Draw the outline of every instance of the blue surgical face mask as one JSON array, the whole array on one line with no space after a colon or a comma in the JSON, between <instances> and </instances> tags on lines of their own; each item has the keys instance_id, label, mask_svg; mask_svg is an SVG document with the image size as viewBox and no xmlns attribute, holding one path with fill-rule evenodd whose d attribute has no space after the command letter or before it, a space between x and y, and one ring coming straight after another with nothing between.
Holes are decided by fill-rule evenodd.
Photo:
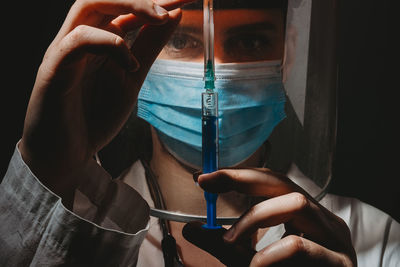
<instances>
[{"instance_id":1,"label":"blue surgical face mask","mask_svg":"<svg viewBox=\"0 0 400 267\"><path fill-rule=\"evenodd\" d=\"M267 139L276 125L285 117L284 107L286 98L283 88L279 61L270 61L266 62L216 64L216 78L215 89L218 93L219 105L219 163L220 167L234 166L249 158ZM202 130L201 117L201 94L204 90L203 71L203 64L198 63L163 60L157 60L153 65L143 85L138 98L138 116L150 123L156 130L161 141L171 154L184 163L196 168L201 166Z\"/></svg>"}]
</instances>

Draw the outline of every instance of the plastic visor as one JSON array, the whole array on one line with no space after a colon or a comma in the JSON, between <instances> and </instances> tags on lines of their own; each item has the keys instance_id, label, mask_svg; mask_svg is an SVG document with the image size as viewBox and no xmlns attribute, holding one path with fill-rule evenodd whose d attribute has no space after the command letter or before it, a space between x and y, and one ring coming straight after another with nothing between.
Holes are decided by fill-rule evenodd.
<instances>
[{"instance_id":1,"label":"plastic visor","mask_svg":"<svg viewBox=\"0 0 400 267\"><path fill-rule=\"evenodd\" d=\"M333 153L335 148L336 120L336 93L335 28L336 22L335 5L336 1L332 0L321 2L308 0L289 0L283 9L277 1L269 7L256 6L264 1L245 1L241 4L238 0L236 6L215 6L214 12L215 34L215 64L267 61L281 61L284 87L287 98L285 110L287 117L274 130L261 149L264 156L261 165L285 174L319 200L323 197L331 178ZM133 115L117 137L100 154L103 165L115 177L126 174L125 169L139 159L145 159L148 163L153 159L154 143L147 123ZM203 19L203 11L197 7L190 6L183 10L182 20L174 34L158 57L163 60L193 62L203 63ZM190 181L181 186L176 184L157 181L165 207L154 207L152 214L176 221L205 220L206 207L201 188L194 184L189 174ZM239 194L229 193L221 195L217 203L217 211L220 221L225 224L232 222L246 210L255 200ZM175 194L183 194L186 198L186 204L194 201L194 205L168 205L174 201L169 186L174 187ZM141 177L148 186L151 182ZM140 194L142 189L137 188Z\"/></svg>"}]
</instances>

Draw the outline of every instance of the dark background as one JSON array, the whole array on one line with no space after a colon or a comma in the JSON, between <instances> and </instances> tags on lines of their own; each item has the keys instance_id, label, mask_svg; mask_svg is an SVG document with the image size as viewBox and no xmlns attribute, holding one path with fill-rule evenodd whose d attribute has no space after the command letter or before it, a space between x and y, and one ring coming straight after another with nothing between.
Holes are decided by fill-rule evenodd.
<instances>
[{"instance_id":1,"label":"dark background","mask_svg":"<svg viewBox=\"0 0 400 267\"><path fill-rule=\"evenodd\" d=\"M400 221L400 196L398 158L399 149L397 138L399 134L398 126L399 104L397 93L399 86L394 82L396 69L391 65L393 49L388 48L396 36L389 26L389 1L355 0L339 0L338 4L339 18L339 29L338 122L336 155L330 192L358 198L392 215L396 220ZM21 135L26 108L37 70L44 52L60 27L72 0L48 0L46 1L29 1L8 3L2 6L3 14L1 19L2 31L2 82L0 119L1 123L0 160L0 174L2 178L15 146Z\"/></svg>"}]
</instances>

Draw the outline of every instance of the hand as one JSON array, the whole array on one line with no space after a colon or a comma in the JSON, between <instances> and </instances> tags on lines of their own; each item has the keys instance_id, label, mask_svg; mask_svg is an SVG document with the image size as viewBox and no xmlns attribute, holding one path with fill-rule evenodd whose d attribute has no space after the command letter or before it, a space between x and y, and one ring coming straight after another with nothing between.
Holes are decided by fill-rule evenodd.
<instances>
[{"instance_id":1,"label":"hand","mask_svg":"<svg viewBox=\"0 0 400 267\"><path fill-rule=\"evenodd\" d=\"M224 242L219 243L218 249L213 245L218 243L214 238L222 233L205 235L203 230L195 224L189 224L184 227L183 232L184 237L189 241L212 254L229 266L246 266L239 264L234 264L240 261L230 259L243 257L242 262L248 262L252 266L357 266L356 255L351 240L350 232L345 222L322 206L302 189L285 176L273 172L267 169L229 169L217 171L213 173L200 175L197 181L202 188L210 192L221 193L233 190L246 194L259 197L266 197L265 201L259 203L248 210L223 236ZM258 229L274 226L282 223L285 225L286 232L280 240L275 242L256 253L251 253L251 248L242 242L249 240ZM245 255L240 251L246 251Z\"/></svg>"},{"instance_id":2,"label":"hand","mask_svg":"<svg viewBox=\"0 0 400 267\"><path fill-rule=\"evenodd\" d=\"M62 195L66 191L71 192L77 185L80 170L84 169L89 160L116 135L132 111L140 88L150 67L179 22L181 15L180 9L176 9L189 0L158 0L156 4L149 0L77 0L71 8L59 32L47 50L39 69L28 107L20 150L25 161L35 174L51 189ZM126 45L123 38L128 31L140 29L144 25L130 49Z\"/></svg>"}]
</instances>

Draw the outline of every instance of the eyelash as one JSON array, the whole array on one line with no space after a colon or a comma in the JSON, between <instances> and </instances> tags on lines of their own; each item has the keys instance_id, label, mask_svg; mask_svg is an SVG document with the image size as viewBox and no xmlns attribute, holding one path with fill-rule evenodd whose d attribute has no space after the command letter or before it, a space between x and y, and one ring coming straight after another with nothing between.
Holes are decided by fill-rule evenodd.
<instances>
[{"instance_id":1,"label":"eyelash","mask_svg":"<svg viewBox=\"0 0 400 267\"><path fill-rule=\"evenodd\" d=\"M271 46L271 41L269 37L265 34L259 33L261 34L249 34L245 33L245 34L236 35L236 36L229 38L226 42L225 40L224 47L227 48L233 48L234 45L243 44L248 41L257 41L261 43L262 44L258 46L262 48L267 48ZM248 48L247 48L243 47L241 48L248 49ZM255 49L253 48L249 48L250 49Z\"/></svg>"},{"instance_id":2,"label":"eyelash","mask_svg":"<svg viewBox=\"0 0 400 267\"><path fill-rule=\"evenodd\" d=\"M200 40L191 35L183 33L175 33L171 38L165 47L167 53L169 54L173 54L176 56L183 57L188 56L188 54L193 57L194 56L202 53L203 51L203 47L202 40ZM182 41L180 44L175 42ZM179 47L179 45L183 45L183 47Z\"/></svg>"},{"instance_id":3,"label":"eyelash","mask_svg":"<svg viewBox=\"0 0 400 267\"><path fill-rule=\"evenodd\" d=\"M224 41L223 48L225 52L225 60L241 61L251 61L275 57L274 53L276 49L274 38L269 32L262 31L260 32L245 32L233 34ZM203 44L202 39L197 36L183 32L176 32L171 38L164 48L164 52L168 58L179 60L196 60L203 57Z\"/></svg>"}]
</instances>

